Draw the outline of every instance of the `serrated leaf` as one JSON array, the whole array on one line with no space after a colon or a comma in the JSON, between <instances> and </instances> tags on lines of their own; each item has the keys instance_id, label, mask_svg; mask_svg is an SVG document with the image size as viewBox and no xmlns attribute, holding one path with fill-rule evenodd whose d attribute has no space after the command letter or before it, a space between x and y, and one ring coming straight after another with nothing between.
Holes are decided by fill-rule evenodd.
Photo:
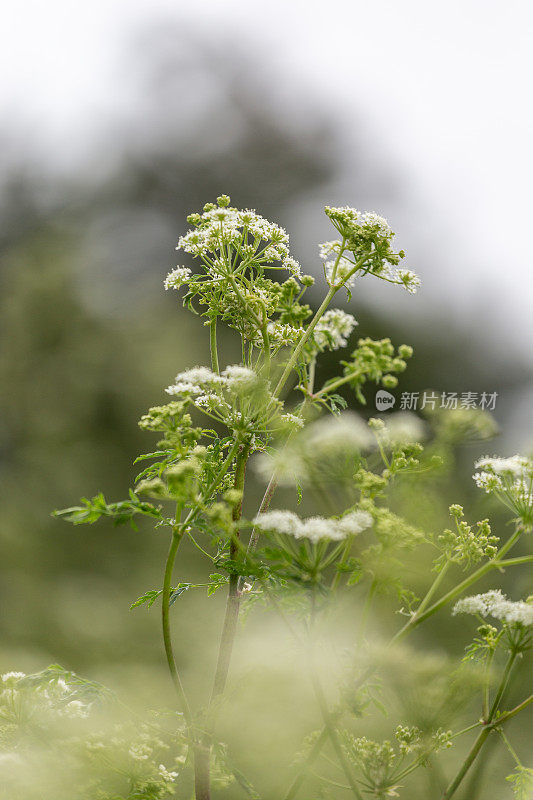
<instances>
[{"instance_id":1,"label":"serrated leaf","mask_svg":"<svg viewBox=\"0 0 533 800\"><path fill-rule=\"evenodd\" d=\"M162 589L158 590L149 590L130 605L130 610L140 606L140 605L147 604L148 608L152 606L158 597L162 594L163 590Z\"/></svg>"}]
</instances>

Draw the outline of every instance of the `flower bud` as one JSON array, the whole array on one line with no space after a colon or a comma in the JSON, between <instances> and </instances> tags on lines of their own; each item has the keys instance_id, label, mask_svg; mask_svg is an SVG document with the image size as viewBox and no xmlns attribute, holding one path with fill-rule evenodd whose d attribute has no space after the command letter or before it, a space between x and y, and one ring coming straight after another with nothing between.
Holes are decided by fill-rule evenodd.
<instances>
[{"instance_id":1,"label":"flower bud","mask_svg":"<svg viewBox=\"0 0 533 800\"><path fill-rule=\"evenodd\" d=\"M408 359L412 357L413 353L413 348L409 345L403 344L398 347L398 352L399 356L403 359Z\"/></svg>"}]
</instances>

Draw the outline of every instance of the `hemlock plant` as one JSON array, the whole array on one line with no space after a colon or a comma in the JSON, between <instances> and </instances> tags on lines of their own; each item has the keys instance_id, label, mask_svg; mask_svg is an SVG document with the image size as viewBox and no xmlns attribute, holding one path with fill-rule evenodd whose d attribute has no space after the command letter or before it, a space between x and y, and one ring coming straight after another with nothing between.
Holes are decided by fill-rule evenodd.
<instances>
[{"instance_id":1,"label":"hemlock plant","mask_svg":"<svg viewBox=\"0 0 533 800\"><path fill-rule=\"evenodd\" d=\"M306 660L323 727L311 733L287 786L279 788L279 800L309 797L305 781L319 781L316 797L410 797L409 776L417 770L432 769L444 750L463 747L463 737L477 733L456 774L433 784L433 800L452 798L475 762L483 758L485 740L497 736L509 751L514 771L507 779L517 798L528 798L533 774L519 759L505 732L506 723L533 701L526 693L512 708L505 703L510 682L531 643L532 600L509 601L497 590L467 598L462 596L488 573L532 563L533 555L510 557L511 548L533 525L533 463L526 457L480 459L474 478L477 485L503 502L513 514L513 532L502 543L486 519L470 524L460 505L450 506L451 527L439 534L427 534L388 507L391 488L405 479L424 481L458 429L471 438L488 439L494 428L485 412L452 412L434 421L433 432L414 414L393 415L368 422L348 411L338 389L344 386L362 403L365 383L394 388L412 353L411 347L363 337L339 366L338 375L317 387L315 368L324 352L344 349L357 323L351 314L330 306L339 292L350 297L359 280L377 278L415 293L420 279L401 265L405 253L394 250L394 233L382 217L350 208L325 207L337 237L319 246L326 293L315 314L303 298L315 279L303 273L290 252L287 232L254 212L233 208L227 195L187 218L191 228L177 243L193 266L177 266L165 279L165 289L181 291L185 307L204 317L210 340L211 363L182 370L167 389L168 403L150 408L138 423L143 430L158 435L157 449L136 459L146 463L126 501L108 502L102 494L55 514L73 524L92 523L105 516L124 523L142 515L152 518L157 528L168 533L169 549L161 586L145 593L132 606L160 603L164 649L180 715L155 733L149 725L144 736L122 733L113 744L91 741L92 753L106 753L104 770L71 797L133 798L191 797L184 788L192 773L195 800L207 800L231 784L232 796L262 797L261 790L232 765L217 732L242 606L262 603L273 608ZM429 715L415 724L408 718L392 723L390 739L375 742L368 733L371 716L381 704L378 681L412 632L440 610L454 608L453 613L478 615L480 626L466 657L464 684L481 693L481 716L460 731L439 724ZM193 708L176 663L172 629L179 630L179 595L196 587L228 593L215 670L204 708ZM332 702L332 687L324 688L317 648L324 640L335 607L349 603L358 622L345 648L356 655ZM14 673L3 676L0 710L3 721L22 698L58 686L57 671L37 678ZM297 486L298 494L337 502L339 485L350 499L328 516L307 516L277 506L277 487ZM205 579L199 583L173 583L174 568L182 541L189 538L206 560ZM66 672L60 687L65 711L90 716L96 699L82 680ZM368 624L376 596L387 596L391 611L392 639L379 647L370 641ZM262 503L247 519L242 514L248 461L267 479ZM409 563L422 548L434 554L433 570L420 598L409 584ZM226 365L219 352L217 329L228 325L241 339L240 363ZM129 782L103 780L118 757ZM425 453L420 440L433 437ZM166 757L158 764L158 748Z\"/></svg>"}]
</instances>

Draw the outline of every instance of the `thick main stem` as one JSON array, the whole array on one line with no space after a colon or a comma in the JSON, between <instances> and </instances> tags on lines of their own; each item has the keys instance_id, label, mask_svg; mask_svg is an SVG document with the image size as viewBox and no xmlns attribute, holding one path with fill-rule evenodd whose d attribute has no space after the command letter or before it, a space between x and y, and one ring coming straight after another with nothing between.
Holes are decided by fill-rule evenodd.
<instances>
[{"instance_id":1,"label":"thick main stem","mask_svg":"<svg viewBox=\"0 0 533 800\"><path fill-rule=\"evenodd\" d=\"M172 537L166 563L162 597L162 623L165 652L170 673L189 732L192 737L193 733L193 722L192 715L179 673L176 664L173 649L171 636L169 615L172 574L176 556L183 534L181 531L175 528L172 533Z\"/></svg>"},{"instance_id":2,"label":"thick main stem","mask_svg":"<svg viewBox=\"0 0 533 800\"><path fill-rule=\"evenodd\" d=\"M225 689L237 627L239 607L238 575L232 572L230 576L227 603L221 636L210 705L210 711ZM212 719L208 719L206 730L202 739L198 744L195 751L195 800L210 800L210 762L212 731L213 724ZM242 493L244 486L245 472L250 446L245 444L237 456L234 483L234 488ZM238 529L232 534L235 538L230 545L230 558L234 560L238 551ZM232 514L233 523L237 523L241 517L242 499L235 504Z\"/></svg>"},{"instance_id":3,"label":"thick main stem","mask_svg":"<svg viewBox=\"0 0 533 800\"><path fill-rule=\"evenodd\" d=\"M239 576L233 571L230 577L226 609L220 643L211 699L211 704L223 693L225 689L237 626L240 603L240 596L238 588ZM237 459L234 483L234 489L242 493L244 487L245 473L249 452L249 446L244 446ZM230 544L230 558L232 562L236 557L239 549L238 544L239 532L237 528L233 534L233 538ZM237 523L241 517L242 499L233 507L232 518L233 522Z\"/></svg>"}]
</instances>

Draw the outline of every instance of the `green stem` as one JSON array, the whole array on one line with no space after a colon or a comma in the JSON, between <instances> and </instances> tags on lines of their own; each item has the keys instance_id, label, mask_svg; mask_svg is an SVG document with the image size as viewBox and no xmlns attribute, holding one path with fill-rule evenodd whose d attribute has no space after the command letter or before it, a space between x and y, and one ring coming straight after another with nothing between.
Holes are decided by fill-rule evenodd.
<instances>
[{"instance_id":1,"label":"green stem","mask_svg":"<svg viewBox=\"0 0 533 800\"><path fill-rule=\"evenodd\" d=\"M211 705L221 696L225 689L237 626L240 603L240 597L238 589L238 575L232 572L230 576L226 610L221 637L211 699ZM247 444L238 455L234 481L234 488L242 493L244 487L245 471L250 448ZM239 501L234 507L232 515L233 522L237 523L241 515L242 501ZM238 544L232 540L230 547L230 559L235 559L238 551ZM236 529L234 536L239 538L239 533Z\"/></svg>"},{"instance_id":2,"label":"green stem","mask_svg":"<svg viewBox=\"0 0 533 800\"><path fill-rule=\"evenodd\" d=\"M358 373L353 372L349 375L339 378L331 383L324 386L317 392L313 395L313 399L318 399L323 395L332 391L344 385L356 377Z\"/></svg>"},{"instance_id":3,"label":"green stem","mask_svg":"<svg viewBox=\"0 0 533 800\"><path fill-rule=\"evenodd\" d=\"M162 598L162 623L164 644L168 667L190 735L192 736L193 732L193 718L178 670L176 664L173 649L171 636L169 614L173 567L178 549L184 534L175 528L172 534L172 538L166 562Z\"/></svg>"},{"instance_id":4,"label":"green stem","mask_svg":"<svg viewBox=\"0 0 533 800\"><path fill-rule=\"evenodd\" d=\"M499 733L505 743L508 750L519 768L523 768L523 764L517 754L503 730L498 730Z\"/></svg>"},{"instance_id":5,"label":"green stem","mask_svg":"<svg viewBox=\"0 0 533 800\"><path fill-rule=\"evenodd\" d=\"M513 717L533 702L533 693L531 695L511 710L501 715L498 720L498 725L502 724Z\"/></svg>"},{"instance_id":6,"label":"green stem","mask_svg":"<svg viewBox=\"0 0 533 800\"><path fill-rule=\"evenodd\" d=\"M212 369L216 374L220 373L218 356L217 339L217 319L215 316L211 321L209 326L210 330L210 345L211 359Z\"/></svg>"},{"instance_id":7,"label":"green stem","mask_svg":"<svg viewBox=\"0 0 533 800\"><path fill-rule=\"evenodd\" d=\"M533 555L527 555L525 556L508 559L502 561L500 560L498 564L499 567L506 568L504 567L519 565L533 562Z\"/></svg>"},{"instance_id":8,"label":"green stem","mask_svg":"<svg viewBox=\"0 0 533 800\"><path fill-rule=\"evenodd\" d=\"M522 533L521 529L518 527L500 549L494 558L480 567L471 575L443 596L435 603L428 608L421 614L415 613L398 633L393 638L391 644L404 638L409 631L417 626L426 619L451 602L483 577L493 569L501 567L500 558L510 550Z\"/></svg>"},{"instance_id":9,"label":"green stem","mask_svg":"<svg viewBox=\"0 0 533 800\"><path fill-rule=\"evenodd\" d=\"M426 608L440 586L452 562L447 561L436 577L433 583L430 587L428 591L416 610L415 615L422 613Z\"/></svg>"},{"instance_id":10,"label":"green stem","mask_svg":"<svg viewBox=\"0 0 533 800\"><path fill-rule=\"evenodd\" d=\"M270 343L266 319L261 328L261 333L263 341L264 362L266 377L268 378L270 371Z\"/></svg>"},{"instance_id":11,"label":"green stem","mask_svg":"<svg viewBox=\"0 0 533 800\"><path fill-rule=\"evenodd\" d=\"M298 793L306 777L306 773L317 758L324 746L328 738L328 731L326 727L324 727L307 756L303 765L298 774L297 774L283 799L284 800L294 800Z\"/></svg>"},{"instance_id":12,"label":"green stem","mask_svg":"<svg viewBox=\"0 0 533 800\"><path fill-rule=\"evenodd\" d=\"M485 723L489 719L490 698L490 688L491 668L495 652L493 648L486 659L484 669L484 678L482 692L482 718Z\"/></svg>"},{"instance_id":13,"label":"green stem","mask_svg":"<svg viewBox=\"0 0 533 800\"><path fill-rule=\"evenodd\" d=\"M443 795L442 800L449 800L454 794L477 757L486 740L493 729L493 721L508 683L511 671L518 655L519 654L514 648L509 657L495 697L491 707L489 713L485 726L478 736L455 778L450 784ZM501 725L502 719L498 719L497 724Z\"/></svg>"},{"instance_id":14,"label":"green stem","mask_svg":"<svg viewBox=\"0 0 533 800\"><path fill-rule=\"evenodd\" d=\"M322 303L305 331L302 335L286 366L282 375L273 393L274 397L278 397L282 390L293 368L296 364L302 352L304 347L311 335L318 322L327 308L338 289L336 288L330 288Z\"/></svg>"},{"instance_id":15,"label":"green stem","mask_svg":"<svg viewBox=\"0 0 533 800\"><path fill-rule=\"evenodd\" d=\"M274 472L271 477L264 494L257 513L263 513L268 510L269 506L278 484L277 474ZM260 530L255 526L254 526L249 540L246 553L248 558L256 550L260 536ZM244 581L241 576L239 579L238 589L240 590Z\"/></svg>"},{"instance_id":16,"label":"green stem","mask_svg":"<svg viewBox=\"0 0 533 800\"><path fill-rule=\"evenodd\" d=\"M239 607L238 576L233 573L230 576L228 596L211 698L209 706L209 715L214 703L222 694L225 688L237 626ZM213 722L211 717L208 723L202 739L198 744L195 751L195 800L210 800L210 760ZM242 447L237 459L234 481L234 488L242 493L244 486L245 469L250 447L247 445ZM233 508L232 518L235 523L240 519L242 504L241 500ZM230 559L235 559L239 543L232 541L230 545ZM236 530L233 535L238 538L239 534Z\"/></svg>"},{"instance_id":17,"label":"green stem","mask_svg":"<svg viewBox=\"0 0 533 800\"><path fill-rule=\"evenodd\" d=\"M340 582L342 573L342 568L347 561L353 542L354 536L349 536L346 541L341 557L339 561L338 569L333 578L330 586L330 590L333 591L337 588Z\"/></svg>"},{"instance_id":18,"label":"green stem","mask_svg":"<svg viewBox=\"0 0 533 800\"><path fill-rule=\"evenodd\" d=\"M334 750L351 789L352 793L357 800L362 800L362 796L352 775L351 770L346 758L340 742L328 708L321 684L316 674L313 674L313 685L315 693L324 722L325 728Z\"/></svg>"},{"instance_id":19,"label":"green stem","mask_svg":"<svg viewBox=\"0 0 533 800\"><path fill-rule=\"evenodd\" d=\"M452 797L475 760L491 731L491 727L485 727L480 733L455 778L445 791L442 797L442 800L448 800Z\"/></svg>"},{"instance_id":20,"label":"green stem","mask_svg":"<svg viewBox=\"0 0 533 800\"><path fill-rule=\"evenodd\" d=\"M514 650L511 653L507 663L501 680L495 697L489 712L487 723L491 723L498 709L509 680L511 671L518 655L518 651Z\"/></svg>"}]
</instances>

